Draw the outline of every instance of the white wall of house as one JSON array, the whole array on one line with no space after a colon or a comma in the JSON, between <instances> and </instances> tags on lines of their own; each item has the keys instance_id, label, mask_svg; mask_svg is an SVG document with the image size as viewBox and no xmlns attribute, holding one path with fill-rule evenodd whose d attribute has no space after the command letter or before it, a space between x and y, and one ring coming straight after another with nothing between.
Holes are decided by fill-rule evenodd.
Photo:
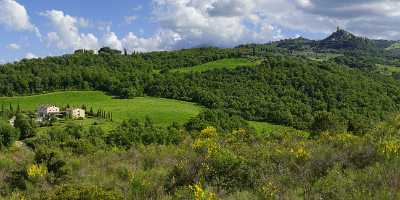
<instances>
[{"instance_id":1,"label":"white wall of house","mask_svg":"<svg viewBox=\"0 0 400 200\"><path fill-rule=\"evenodd\" d=\"M39 117L40 116L47 116L51 114L55 114L60 112L60 108L59 108L55 106L41 106L38 110Z\"/></svg>"},{"instance_id":2,"label":"white wall of house","mask_svg":"<svg viewBox=\"0 0 400 200\"><path fill-rule=\"evenodd\" d=\"M78 108L74 108L76 109L72 109L68 110L68 114L69 112L71 116L73 118L85 118L85 110Z\"/></svg>"}]
</instances>

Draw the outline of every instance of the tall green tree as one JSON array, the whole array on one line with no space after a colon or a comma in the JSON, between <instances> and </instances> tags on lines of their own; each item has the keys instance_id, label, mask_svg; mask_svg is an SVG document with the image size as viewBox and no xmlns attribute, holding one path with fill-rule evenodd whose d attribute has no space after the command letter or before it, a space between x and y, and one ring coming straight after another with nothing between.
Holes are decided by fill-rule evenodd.
<instances>
[{"instance_id":1,"label":"tall green tree","mask_svg":"<svg viewBox=\"0 0 400 200\"><path fill-rule=\"evenodd\" d=\"M19 136L18 131L9 124L5 122L1 121L0 122L0 148L3 147L8 147L12 145L15 141L19 139Z\"/></svg>"},{"instance_id":2,"label":"tall green tree","mask_svg":"<svg viewBox=\"0 0 400 200\"><path fill-rule=\"evenodd\" d=\"M21 113L17 113L15 123L15 127L19 130L20 134L20 140L21 140L32 137L34 136L36 132L34 123L32 121L29 117Z\"/></svg>"}]
</instances>

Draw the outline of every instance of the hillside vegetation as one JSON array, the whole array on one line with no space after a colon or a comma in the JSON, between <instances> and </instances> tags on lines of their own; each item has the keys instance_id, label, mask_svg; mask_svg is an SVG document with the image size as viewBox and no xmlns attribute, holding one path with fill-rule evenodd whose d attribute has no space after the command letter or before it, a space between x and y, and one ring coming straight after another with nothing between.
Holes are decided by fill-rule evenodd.
<instances>
[{"instance_id":1,"label":"hillside vegetation","mask_svg":"<svg viewBox=\"0 0 400 200\"><path fill-rule=\"evenodd\" d=\"M193 67L179 68L171 71L176 72L181 72L185 73L192 72L202 72L217 69L234 69L238 67L243 67L248 66L250 67L255 66L260 63L256 61L252 61L248 59L242 58L238 58L234 59L224 59L211 62L200 65L194 66Z\"/></svg>"},{"instance_id":2,"label":"hillside vegetation","mask_svg":"<svg viewBox=\"0 0 400 200\"><path fill-rule=\"evenodd\" d=\"M271 57L258 67L250 68L238 68L230 71L222 70L209 71L198 75L173 73L165 74L154 82L146 91L152 95L169 98L181 99L194 101L211 108L222 108L231 113L239 115L248 120L265 121L287 125L302 129L310 129L314 120L319 111L327 111L340 118L346 129L359 124L367 125L376 120L382 120L390 113L399 111L399 104L400 86L396 81L377 75L372 76L357 70L353 70L330 63L324 63L308 61L286 57Z\"/></svg>"}]
</instances>

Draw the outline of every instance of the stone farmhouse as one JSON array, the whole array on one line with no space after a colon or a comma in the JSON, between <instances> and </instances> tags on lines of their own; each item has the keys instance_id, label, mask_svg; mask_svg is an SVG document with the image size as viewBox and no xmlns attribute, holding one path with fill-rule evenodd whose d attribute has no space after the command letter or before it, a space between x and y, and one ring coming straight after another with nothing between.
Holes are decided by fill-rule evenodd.
<instances>
[{"instance_id":1,"label":"stone farmhouse","mask_svg":"<svg viewBox=\"0 0 400 200\"><path fill-rule=\"evenodd\" d=\"M71 109L67 109L66 112L74 119L85 118L85 110L80 108L69 108Z\"/></svg>"},{"instance_id":2,"label":"stone farmhouse","mask_svg":"<svg viewBox=\"0 0 400 200\"><path fill-rule=\"evenodd\" d=\"M68 116L69 116L73 119L79 119L84 118L86 117L85 112L85 110L80 108L69 108L65 110L61 110L59 107L52 105L43 105L38 108L38 116L37 120L38 122L42 122L45 120L50 119L51 116L55 116L61 118Z\"/></svg>"},{"instance_id":3,"label":"stone farmhouse","mask_svg":"<svg viewBox=\"0 0 400 200\"><path fill-rule=\"evenodd\" d=\"M60 112L60 108L57 107L53 105L43 105L38 108L38 116L41 118L49 117L51 115L59 114Z\"/></svg>"}]
</instances>

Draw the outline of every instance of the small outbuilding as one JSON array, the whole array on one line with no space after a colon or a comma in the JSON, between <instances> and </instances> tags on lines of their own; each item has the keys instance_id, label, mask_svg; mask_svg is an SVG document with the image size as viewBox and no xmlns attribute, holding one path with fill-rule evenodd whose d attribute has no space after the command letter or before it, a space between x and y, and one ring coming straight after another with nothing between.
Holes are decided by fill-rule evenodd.
<instances>
[{"instance_id":1,"label":"small outbuilding","mask_svg":"<svg viewBox=\"0 0 400 200\"><path fill-rule=\"evenodd\" d=\"M16 116L13 116L9 121L10 125L14 127L15 126Z\"/></svg>"}]
</instances>

